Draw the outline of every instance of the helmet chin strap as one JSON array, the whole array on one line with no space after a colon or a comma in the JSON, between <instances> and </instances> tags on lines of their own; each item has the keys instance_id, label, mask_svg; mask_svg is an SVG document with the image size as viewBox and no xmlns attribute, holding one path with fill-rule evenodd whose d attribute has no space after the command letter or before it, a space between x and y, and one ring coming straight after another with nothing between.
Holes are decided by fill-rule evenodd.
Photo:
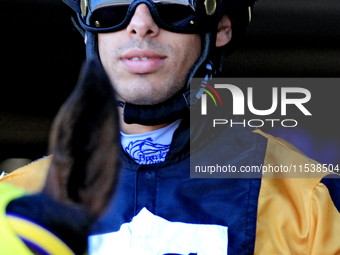
<instances>
[{"instance_id":1,"label":"helmet chin strap","mask_svg":"<svg viewBox=\"0 0 340 255\"><path fill-rule=\"evenodd\" d=\"M211 48L215 43L216 34L213 35L209 32L204 35L203 42L203 47L201 56L191 69L188 76L186 85L184 89L166 101L156 105L136 105L129 103L118 103L119 106L123 107L124 122L128 124L139 124L149 126L158 125L172 122L183 117L189 113L190 107L190 84L193 77L205 77L205 80L210 79L215 70L213 70L213 66L208 58ZM100 59L98 51L97 35L90 32L86 32L87 37L86 50L87 61L94 59Z\"/></svg>"},{"instance_id":2,"label":"helmet chin strap","mask_svg":"<svg viewBox=\"0 0 340 255\"><path fill-rule=\"evenodd\" d=\"M100 59L98 49L98 41L97 34L89 32L86 31L86 59L89 63L92 59L98 60Z\"/></svg>"},{"instance_id":3,"label":"helmet chin strap","mask_svg":"<svg viewBox=\"0 0 340 255\"><path fill-rule=\"evenodd\" d=\"M189 113L190 99L190 91L185 92L176 94L176 95L162 103L155 105L136 105L128 103L123 104L123 108L124 122L128 124L139 124L148 126L152 126L166 123L170 123L178 119L182 118Z\"/></svg>"}]
</instances>

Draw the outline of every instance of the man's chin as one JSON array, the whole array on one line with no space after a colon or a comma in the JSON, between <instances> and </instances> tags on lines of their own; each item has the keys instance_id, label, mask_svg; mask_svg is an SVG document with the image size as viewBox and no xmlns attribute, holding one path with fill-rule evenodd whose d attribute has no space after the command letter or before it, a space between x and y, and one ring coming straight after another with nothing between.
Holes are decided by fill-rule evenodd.
<instances>
[{"instance_id":1,"label":"man's chin","mask_svg":"<svg viewBox=\"0 0 340 255\"><path fill-rule=\"evenodd\" d=\"M166 101L175 96L178 92L182 90L183 85L181 85L175 82L171 82L165 85L161 83L163 81L157 81L147 82L146 80L137 82L135 81L131 83L127 82L123 84L130 84L128 90L126 86L119 85L117 93L121 95L122 101L127 102L131 104L138 105L155 105L160 104Z\"/></svg>"}]
</instances>

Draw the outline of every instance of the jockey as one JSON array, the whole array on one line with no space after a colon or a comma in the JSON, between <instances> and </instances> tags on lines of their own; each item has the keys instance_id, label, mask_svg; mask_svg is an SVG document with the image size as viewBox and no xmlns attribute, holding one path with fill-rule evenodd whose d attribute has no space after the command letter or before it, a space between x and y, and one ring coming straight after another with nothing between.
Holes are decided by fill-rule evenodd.
<instances>
[{"instance_id":1,"label":"jockey","mask_svg":"<svg viewBox=\"0 0 340 255\"><path fill-rule=\"evenodd\" d=\"M337 194L340 187L338 176L325 171L317 175L304 175L297 178L289 178L279 175L256 175L245 178L190 178L190 166L193 162L197 165L233 166L238 169L243 166L266 167L318 165L289 143L260 131L241 127L219 129L212 131L203 124L190 121L190 115L195 113L189 85L196 76L206 81L218 76L222 69L225 57L232 52L237 45L251 19L254 0L129 0L125 1L109 0L63 0L74 12L72 16L73 22L85 39L87 60L99 59L116 92L120 114L121 148L121 171L116 192L107 211L94 226L89 240L89 254L274 254L340 254L340 245L337 239L340 233L340 200ZM49 159L44 159L5 176L2 181L15 183L25 188L36 191L42 188ZM35 176L40 176L40 183L31 183Z\"/></svg>"}]
</instances>

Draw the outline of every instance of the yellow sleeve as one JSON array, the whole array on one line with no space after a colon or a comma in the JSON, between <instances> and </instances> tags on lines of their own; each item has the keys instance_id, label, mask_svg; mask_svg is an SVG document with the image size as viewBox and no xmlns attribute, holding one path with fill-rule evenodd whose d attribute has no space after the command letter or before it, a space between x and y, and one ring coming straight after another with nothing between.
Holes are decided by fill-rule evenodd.
<instances>
[{"instance_id":1,"label":"yellow sleeve","mask_svg":"<svg viewBox=\"0 0 340 255\"><path fill-rule=\"evenodd\" d=\"M330 196L328 188L322 183L319 183L313 192L311 203L311 207L310 226L308 248L308 254L313 255L321 254L324 255L329 255L340 254L340 213L334 204Z\"/></svg>"},{"instance_id":2,"label":"yellow sleeve","mask_svg":"<svg viewBox=\"0 0 340 255\"><path fill-rule=\"evenodd\" d=\"M340 254L340 224L339 201L335 199L340 189L334 187L329 191L328 187L323 183L323 179L329 173L295 175L286 175L279 173L263 174L258 202L258 208L256 232L255 247L255 255L265 255L269 254L282 255L290 254L327 255L331 255ZM278 166L301 165L313 163L318 164L307 157L290 144L283 140L260 132L256 132L267 137L268 141L264 165ZM335 179L336 187L339 187L340 178ZM284 176L294 177L296 178L288 178Z\"/></svg>"},{"instance_id":3,"label":"yellow sleeve","mask_svg":"<svg viewBox=\"0 0 340 255\"><path fill-rule=\"evenodd\" d=\"M26 166L20 168L4 176L0 181L13 184L24 189L29 193L35 193L41 191L45 183L46 178L49 166L51 161L51 157L45 157L34 162Z\"/></svg>"},{"instance_id":4,"label":"yellow sleeve","mask_svg":"<svg viewBox=\"0 0 340 255\"><path fill-rule=\"evenodd\" d=\"M312 193L313 180L294 178L263 178L262 181L258 205L257 226L255 244L255 255L262 255L273 254L277 255L298 254L307 254L309 229L310 207L310 200Z\"/></svg>"}]
</instances>

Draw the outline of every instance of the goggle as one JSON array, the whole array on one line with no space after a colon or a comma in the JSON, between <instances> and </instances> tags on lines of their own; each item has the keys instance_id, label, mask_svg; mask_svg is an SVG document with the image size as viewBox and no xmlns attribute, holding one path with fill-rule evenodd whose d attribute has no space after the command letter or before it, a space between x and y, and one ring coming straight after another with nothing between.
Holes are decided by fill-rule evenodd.
<instances>
[{"instance_id":1,"label":"goggle","mask_svg":"<svg viewBox=\"0 0 340 255\"><path fill-rule=\"evenodd\" d=\"M209 18L216 12L216 0L207 0L203 3L198 1L192 0L114 0L109 1L105 0L81 0L80 6L81 8L81 13L78 13L78 19L83 28L91 32L100 33L118 31L127 27L138 5L144 3L147 5L156 24L160 27L169 31L183 33L201 33L209 23Z\"/></svg>"}]
</instances>

